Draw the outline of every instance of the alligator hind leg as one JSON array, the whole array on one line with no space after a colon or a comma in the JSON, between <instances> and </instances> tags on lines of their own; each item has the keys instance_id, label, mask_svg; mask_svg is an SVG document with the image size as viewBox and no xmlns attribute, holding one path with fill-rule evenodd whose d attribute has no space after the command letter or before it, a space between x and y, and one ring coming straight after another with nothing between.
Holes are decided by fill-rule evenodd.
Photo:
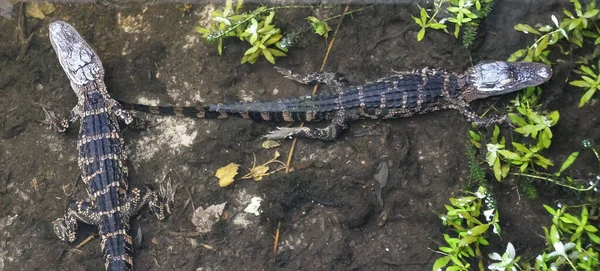
<instances>
[{"instance_id":1,"label":"alligator hind leg","mask_svg":"<svg viewBox=\"0 0 600 271\"><path fill-rule=\"evenodd\" d=\"M162 188L157 192L148 187L138 188L132 189L128 196L127 201L122 210L125 215L132 216L138 213L140 209L147 205L156 217L160 220L164 220L170 212L170 205L173 201L174 196L174 192L169 182L167 183L166 188Z\"/></svg>"},{"instance_id":2,"label":"alligator hind leg","mask_svg":"<svg viewBox=\"0 0 600 271\"><path fill-rule=\"evenodd\" d=\"M111 109L114 114L122 121L128 126L126 127L136 130L144 130L148 128L148 123L145 121L139 118L134 116L125 109L118 103L115 100L115 105L113 105Z\"/></svg>"},{"instance_id":3,"label":"alligator hind leg","mask_svg":"<svg viewBox=\"0 0 600 271\"><path fill-rule=\"evenodd\" d=\"M353 110L351 111L338 111L332 119L331 124L324 128L296 127L278 127L278 130L272 131L263 137L270 139L282 139L294 136L326 141L327 140L333 140L340 136L343 131L348 128L348 123L358 119L359 115L357 111Z\"/></svg>"},{"instance_id":4,"label":"alligator hind leg","mask_svg":"<svg viewBox=\"0 0 600 271\"><path fill-rule=\"evenodd\" d=\"M323 83L332 88L338 93L343 92L343 89L349 85L346 79L343 74L331 72L317 72L311 73L304 75L294 73L290 70L276 66L275 68L279 73L283 74L285 78L304 84L319 83Z\"/></svg>"},{"instance_id":5,"label":"alligator hind leg","mask_svg":"<svg viewBox=\"0 0 600 271\"><path fill-rule=\"evenodd\" d=\"M99 213L92 207L90 202L86 201L78 201L69 204L66 212L64 216L55 220L53 223L53 228L54 232L61 240L69 242L73 242L76 238L76 232L78 227L77 223L80 221L92 225L97 225L99 218Z\"/></svg>"}]
</instances>

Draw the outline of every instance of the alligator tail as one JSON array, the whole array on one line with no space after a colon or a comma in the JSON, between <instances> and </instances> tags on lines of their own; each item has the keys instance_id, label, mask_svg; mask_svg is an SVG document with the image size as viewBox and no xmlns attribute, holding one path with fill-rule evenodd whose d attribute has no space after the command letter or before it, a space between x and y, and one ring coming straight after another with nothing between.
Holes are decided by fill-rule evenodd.
<instances>
[{"instance_id":1,"label":"alligator tail","mask_svg":"<svg viewBox=\"0 0 600 271\"><path fill-rule=\"evenodd\" d=\"M211 112L207 106L188 106L184 107L178 106L155 106L139 104L135 104L122 101L117 102L124 108L128 110L132 110L152 114L166 116L173 116L194 118L203 119L207 119L218 118L221 114L217 112Z\"/></svg>"}]
</instances>

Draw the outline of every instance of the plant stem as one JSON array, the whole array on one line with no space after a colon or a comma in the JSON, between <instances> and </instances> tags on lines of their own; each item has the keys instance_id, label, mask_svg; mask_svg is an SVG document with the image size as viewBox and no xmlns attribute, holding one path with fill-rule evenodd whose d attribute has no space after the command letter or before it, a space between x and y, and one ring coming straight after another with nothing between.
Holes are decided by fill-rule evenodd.
<instances>
[{"instance_id":1,"label":"plant stem","mask_svg":"<svg viewBox=\"0 0 600 271\"><path fill-rule=\"evenodd\" d=\"M577 191L582 192L591 190L598 185L599 181L597 180L592 184L586 188L579 188L562 183L559 181L552 179L551 178L537 175L522 173L509 173L510 175L517 176L522 176L537 179L544 180L558 185L567 188Z\"/></svg>"}]
</instances>

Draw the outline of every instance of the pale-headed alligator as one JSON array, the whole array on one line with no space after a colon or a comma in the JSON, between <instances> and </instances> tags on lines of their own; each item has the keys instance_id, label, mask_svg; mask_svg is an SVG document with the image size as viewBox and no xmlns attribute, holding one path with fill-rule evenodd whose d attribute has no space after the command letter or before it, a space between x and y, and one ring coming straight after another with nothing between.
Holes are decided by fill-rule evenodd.
<instances>
[{"instance_id":1,"label":"pale-headed alligator","mask_svg":"<svg viewBox=\"0 0 600 271\"><path fill-rule=\"evenodd\" d=\"M54 21L49 26L49 35L51 43L78 99L77 104L64 119L57 119L53 113L45 110L49 122L56 126L58 132L63 132L74 122L78 120L81 122L77 144L79 165L82 179L86 184L90 199L69 204L65 215L53 222L53 229L60 239L70 242L75 240L78 221L98 226L101 238L101 245L105 259L106 270L133 270L132 248L132 239L129 233L129 219L147 204L159 220L164 218L168 210L169 195L156 192L147 187L128 190L128 174L126 164L126 154L120 134L118 119L128 125L137 124L136 120L108 95L104 81L104 69L100 60L96 53L71 25L61 21Z\"/></svg>"},{"instance_id":2,"label":"pale-headed alligator","mask_svg":"<svg viewBox=\"0 0 600 271\"><path fill-rule=\"evenodd\" d=\"M331 124L324 128L297 127L289 128L281 128L268 134L265 138L278 139L294 136L323 140L332 140L339 136L349 123L360 118L383 119L406 117L446 109L456 109L470 121L481 126L507 121L505 115L482 118L469 107L469 103L474 100L512 92L528 87L540 85L551 77L552 71L548 66L538 63L526 63L490 62L476 65L462 74L458 74L444 70L426 68L419 71L401 72L363 85L348 86L345 79L341 74L328 72L318 72L303 76L282 68L276 68L287 78L304 84L315 83L325 83L336 90L336 94L326 94L268 101L248 102L240 102L225 104L210 104L205 106L191 107L165 106L150 106L119 101L124 108L161 115L173 115L198 118L225 118L232 115L248 119L263 121L313 121L330 120Z\"/></svg>"}]
</instances>

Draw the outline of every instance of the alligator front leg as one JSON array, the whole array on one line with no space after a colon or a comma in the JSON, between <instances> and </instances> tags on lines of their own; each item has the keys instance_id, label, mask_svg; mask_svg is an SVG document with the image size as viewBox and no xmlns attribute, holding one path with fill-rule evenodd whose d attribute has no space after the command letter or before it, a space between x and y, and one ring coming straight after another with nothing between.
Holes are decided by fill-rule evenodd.
<instances>
[{"instance_id":1,"label":"alligator front leg","mask_svg":"<svg viewBox=\"0 0 600 271\"><path fill-rule=\"evenodd\" d=\"M45 114L45 119L40 122L56 127L57 131L62 133L66 131L71 124L78 120L81 116L79 107L77 106L72 109L67 116L67 117L62 119L58 118L54 112L49 110L42 106L42 108Z\"/></svg>"},{"instance_id":2,"label":"alligator front leg","mask_svg":"<svg viewBox=\"0 0 600 271\"><path fill-rule=\"evenodd\" d=\"M76 237L76 232L78 227L77 223L80 221L92 225L98 225L99 218L100 216L97 210L91 206L91 203L87 201L78 201L72 203L68 205L67 210L64 216L55 220L53 223L53 228L54 232L60 239L64 241L71 242L75 241Z\"/></svg>"},{"instance_id":3,"label":"alligator front leg","mask_svg":"<svg viewBox=\"0 0 600 271\"><path fill-rule=\"evenodd\" d=\"M471 108L466 106L455 108L471 122L475 123L479 127L488 127L495 124L501 124L509 122L507 115L500 115L489 117L482 117L475 113Z\"/></svg>"},{"instance_id":4,"label":"alligator front leg","mask_svg":"<svg viewBox=\"0 0 600 271\"><path fill-rule=\"evenodd\" d=\"M273 131L263 137L270 139L282 139L294 136L326 141L327 140L333 140L340 136L343 131L348 128L348 123L356 120L359 118L359 114L357 110L347 111L342 110L335 113L334 117L331 120L331 124L324 128L296 127L278 127L279 130Z\"/></svg>"},{"instance_id":5,"label":"alligator front leg","mask_svg":"<svg viewBox=\"0 0 600 271\"><path fill-rule=\"evenodd\" d=\"M348 82L343 75L339 73L329 72L316 72L303 75L296 73L294 73L290 70L276 66L275 69L280 73L284 75L284 78L292 80L305 85L313 83L323 83L330 87L334 89L336 93L343 93L344 88L348 86Z\"/></svg>"}]
</instances>

